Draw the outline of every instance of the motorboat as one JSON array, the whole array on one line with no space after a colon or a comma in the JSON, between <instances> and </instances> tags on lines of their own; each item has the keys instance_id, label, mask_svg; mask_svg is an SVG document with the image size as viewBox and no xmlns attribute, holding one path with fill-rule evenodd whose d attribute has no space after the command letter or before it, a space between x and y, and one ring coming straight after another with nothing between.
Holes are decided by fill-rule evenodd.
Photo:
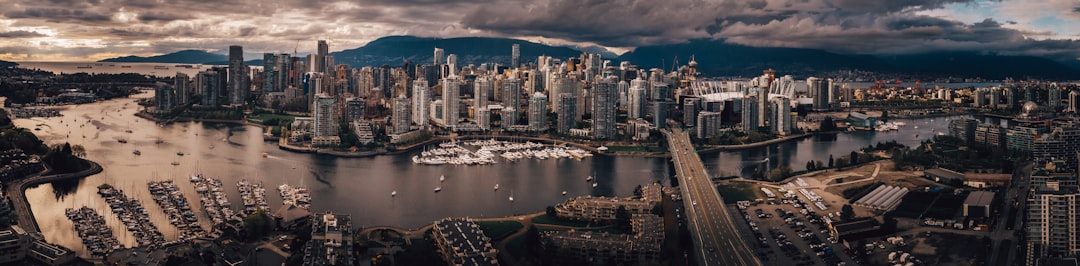
<instances>
[{"instance_id":1,"label":"motorboat","mask_svg":"<svg viewBox=\"0 0 1080 266\"><path fill-rule=\"evenodd\" d=\"M495 184L494 189L494 190L498 190L499 188L499 184Z\"/></svg>"},{"instance_id":2,"label":"motorboat","mask_svg":"<svg viewBox=\"0 0 1080 266\"><path fill-rule=\"evenodd\" d=\"M392 191L391 196L394 197L396 196L397 192L396 191Z\"/></svg>"},{"instance_id":3,"label":"motorboat","mask_svg":"<svg viewBox=\"0 0 1080 266\"><path fill-rule=\"evenodd\" d=\"M441 187L436 187L435 189L434 187L434 192L436 192L436 193L441 191Z\"/></svg>"},{"instance_id":4,"label":"motorboat","mask_svg":"<svg viewBox=\"0 0 1080 266\"><path fill-rule=\"evenodd\" d=\"M445 176L443 175L441 175L439 179L440 183L441 182L445 181Z\"/></svg>"},{"instance_id":5,"label":"motorboat","mask_svg":"<svg viewBox=\"0 0 1080 266\"><path fill-rule=\"evenodd\" d=\"M562 195L565 195L563 196L567 195L567 191L562 191Z\"/></svg>"}]
</instances>

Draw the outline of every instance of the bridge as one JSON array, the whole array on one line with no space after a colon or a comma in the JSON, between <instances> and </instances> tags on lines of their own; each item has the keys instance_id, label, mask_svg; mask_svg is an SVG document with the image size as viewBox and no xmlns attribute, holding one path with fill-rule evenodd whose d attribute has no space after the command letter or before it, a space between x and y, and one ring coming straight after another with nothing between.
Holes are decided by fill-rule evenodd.
<instances>
[{"instance_id":1,"label":"bridge","mask_svg":"<svg viewBox=\"0 0 1080 266\"><path fill-rule=\"evenodd\" d=\"M689 231L696 248L694 252L699 265L762 265L753 252L743 240L738 232L734 221L722 199L705 170L702 162L694 148L687 133L678 128L662 131L668 140L670 150L684 203L690 203L685 205Z\"/></svg>"}]
</instances>

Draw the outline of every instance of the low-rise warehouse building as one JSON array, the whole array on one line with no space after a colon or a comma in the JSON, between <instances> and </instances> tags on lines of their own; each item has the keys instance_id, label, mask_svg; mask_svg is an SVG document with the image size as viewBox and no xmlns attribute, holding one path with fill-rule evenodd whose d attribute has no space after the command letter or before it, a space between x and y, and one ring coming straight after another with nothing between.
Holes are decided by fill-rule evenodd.
<instances>
[{"instance_id":1,"label":"low-rise warehouse building","mask_svg":"<svg viewBox=\"0 0 1080 266\"><path fill-rule=\"evenodd\" d=\"M900 202L904 195L905 195L910 191L906 188L893 186L881 186L867 194L855 202L855 205L858 206L880 210L887 211L894 209Z\"/></svg>"},{"instance_id":2,"label":"low-rise warehouse building","mask_svg":"<svg viewBox=\"0 0 1080 266\"><path fill-rule=\"evenodd\" d=\"M990 211L990 206L993 200L995 193L990 191L973 191L967 197L963 205L963 214L967 217L989 217Z\"/></svg>"}]
</instances>

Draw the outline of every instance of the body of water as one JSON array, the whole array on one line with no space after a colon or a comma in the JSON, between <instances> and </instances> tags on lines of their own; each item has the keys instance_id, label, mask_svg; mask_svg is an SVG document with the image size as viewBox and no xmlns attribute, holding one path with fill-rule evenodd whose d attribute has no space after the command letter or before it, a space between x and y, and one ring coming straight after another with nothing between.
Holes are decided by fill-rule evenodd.
<instances>
[{"instance_id":1,"label":"body of water","mask_svg":"<svg viewBox=\"0 0 1080 266\"><path fill-rule=\"evenodd\" d=\"M51 72L58 74L88 73L93 74L99 74L103 73L108 74L133 73L163 77L170 77L175 76L177 72L186 74L192 77L199 72L210 69L213 65L189 64L163 63L137 63L105 62L18 62L20 68L35 69Z\"/></svg>"},{"instance_id":2,"label":"body of water","mask_svg":"<svg viewBox=\"0 0 1080 266\"><path fill-rule=\"evenodd\" d=\"M64 215L64 209L89 206L105 216L120 240L130 246L134 241L96 192L100 184L111 184L140 199L168 240L177 239L176 231L149 195L147 181L174 179L190 202L198 203L198 197L187 178L196 173L222 179L235 207L241 207L236 182L243 179L261 183L268 188L268 198L273 209L282 205L274 187L284 183L308 187L312 192L312 212L331 211L352 214L355 226L387 225L414 229L445 217L498 217L521 213L539 212L570 197L584 195L629 196L637 185L655 182L666 183L674 172L667 158L593 156L582 160L524 160L483 166L417 165L412 163L411 156L419 152L363 158L340 158L279 150L274 142L264 142L260 127L215 123L178 123L162 126L134 116L138 109L133 98L63 107L62 117L15 119L16 126L34 129L39 138L51 144L68 142L86 147L87 157L105 167L102 173L77 181L40 185L25 192L46 240L86 253L81 241ZM796 170L802 169L808 159L826 161L829 155L842 156L857 148L881 141L896 140L905 144L915 144L946 128L945 118L939 118L935 123L928 119L907 120L908 126L900 131L880 133L867 132L841 133L833 137L815 137L748 150L716 153L702 156L707 168L713 175L752 174L768 157L767 168L789 163ZM592 174L599 184L595 188L584 179ZM152 97L152 93L143 93L134 98ZM208 219L202 215L199 220L207 227ZM434 193L434 187L442 187L442 192ZM390 197L391 191L397 191L397 197ZM512 194L516 201L507 200Z\"/></svg>"}]
</instances>

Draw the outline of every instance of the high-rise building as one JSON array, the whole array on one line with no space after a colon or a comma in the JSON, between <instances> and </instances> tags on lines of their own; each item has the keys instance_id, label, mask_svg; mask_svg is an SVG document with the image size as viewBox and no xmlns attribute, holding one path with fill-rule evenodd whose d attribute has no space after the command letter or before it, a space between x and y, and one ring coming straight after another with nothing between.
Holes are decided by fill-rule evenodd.
<instances>
[{"instance_id":1,"label":"high-rise building","mask_svg":"<svg viewBox=\"0 0 1080 266\"><path fill-rule=\"evenodd\" d=\"M987 88L979 88L974 91L973 98L973 106L976 107L982 108L986 107L990 104L989 103L987 99L987 94L989 93L989 89Z\"/></svg>"},{"instance_id":2,"label":"high-rise building","mask_svg":"<svg viewBox=\"0 0 1080 266\"><path fill-rule=\"evenodd\" d=\"M393 100L392 123L392 134L402 134L408 132L411 128L411 120L412 118L410 114L411 110L410 101L403 93Z\"/></svg>"},{"instance_id":3,"label":"high-rise building","mask_svg":"<svg viewBox=\"0 0 1080 266\"><path fill-rule=\"evenodd\" d=\"M249 80L250 76L248 67L244 64L243 54L243 50L241 46L230 46L229 51L228 88L228 104L243 104L247 97L247 94L250 89Z\"/></svg>"},{"instance_id":4,"label":"high-rise building","mask_svg":"<svg viewBox=\"0 0 1080 266\"><path fill-rule=\"evenodd\" d=\"M494 82L491 77L487 76L480 76L473 82L474 88L473 90L475 107L479 108L488 106L490 95L493 91L494 86Z\"/></svg>"},{"instance_id":5,"label":"high-rise building","mask_svg":"<svg viewBox=\"0 0 1080 266\"><path fill-rule=\"evenodd\" d=\"M459 108L460 101L459 96L461 80L455 75L451 75L443 79L443 92L442 96L443 110L443 124L448 128L453 129L458 122L460 107Z\"/></svg>"},{"instance_id":6,"label":"high-rise building","mask_svg":"<svg viewBox=\"0 0 1080 266\"><path fill-rule=\"evenodd\" d=\"M777 97L770 100L771 110L775 118L770 121L770 126L772 131L780 135L787 135L791 133L792 127L792 122L791 105L790 100L784 97Z\"/></svg>"},{"instance_id":7,"label":"high-rise building","mask_svg":"<svg viewBox=\"0 0 1080 266\"><path fill-rule=\"evenodd\" d=\"M1007 137L1006 129L998 124L994 123L979 123L975 131L974 141L975 145L987 148L993 150L1002 151L1006 146L1006 135Z\"/></svg>"},{"instance_id":8,"label":"high-rise building","mask_svg":"<svg viewBox=\"0 0 1080 266\"><path fill-rule=\"evenodd\" d=\"M1068 95L1068 110L1075 113L1080 112L1080 91L1071 91Z\"/></svg>"},{"instance_id":9,"label":"high-rise building","mask_svg":"<svg viewBox=\"0 0 1080 266\"><path fill-rule=\"evenodd\" d=\"M999 87L993 87L990 89L988 105L989 104L991 109L996 109L1001 102L1002 94L1005 92Z\"/></svg>"},{"instance_id":10,"label":"high-rise building","mask_svg":"<svg viewBox=\"0 0 1080 266\"><path fill-rule=\"evenodd\" d=\"M754 131L758 129L758 101L756 95L747 95L742 100L742 118L741 123L743 131Z\"/></svg>"},{"instance_id":11,"label":"high-rise building","mask_svg":"<svg viewBox=\"0 0 1080 266\"><path fill-rule=\"evenodd\" d=\"M531 131L543 131L547 129L547 98L545 94L536 91L529 100L529 113L528 117L529 129Z\"/></svg>"},{"instance_id":12,"label":"high-rise building","mask_svg":"<svg viewBox=\"0 0 1080 266\"><path fill-rule=\"evenodd\" d=\"M511 125L515 125L519 119L519 110L521 105L520 101L522 89L522 81L515 77L511 77L503 81L501 93L503 105L504 105L506 109L513 109L511 110L503 110L503 121L511 122L508 124L504 123L502 127L507 127Z\"/></svg>"},{"instance_id":13,"label":"high-rise building","mask_svg":"<svg viewBox=\"0 0 1080 266\"><path fill-rule=\"evenodd\" d=\"M827 111L829 108L829 88L827 80L819 78L811 77L807 79L807 83L812 99L812 109L816 111Z\"/></svg>"},{"instance_id":14,"label":"high-rise building","mask_svg":"<svg viewBox=\"0 0 1080 266\"><path fill-rule=\"evenodd\" d=\"M176 98L176 104L180 105L184 105L190 103L190 97L192 93L191 82L189 76L183 73L177 72L174 78L174 83Z\"/></svg>"},{"instance_id":15,"label":"high-rise building","mask_svg":"<svg viewBox=\"0 0 1080 266\"><path fill-rule=\"evenodd\" d=\"M718 112L703 111L703 112L698 113L696 120L696 134L699 139L708 139L719 135L722 127L722 114Z\"/></svg>"},{"instance_id":16,"label":"high-rise building","mask_svg":"<svg viewBox=\"0 0 1080 266\"><path fill-rule=\"evenodd\" d=\"M319 94L315 96L314 107L314 122L313 137L322 137L337 136L338 128L337 119L335 119L334 108L336 99L326 94Z\"/></svg>"},{"instance_id":17,"label":"high-rise building","mask_svg":"<svg viewBox=\"0 0 1080 266\"><path fill-rule=\"evenodd\" d=\"M577 121L578 117L577 110L577 98L575 95L568 93L562 93L558 95L557 103L558 108L557 113L557 132L561 134L568 134L571 128L577 128Z\"/></svg>"},{"instance_id":18,"label":"high-rise building","mask_svg":"<svg viewBox=\"0 0 1080 266\"><path fill-rule=\"evenodd\" d=\"M1048 102L1047 106L1052 112L1057 112L1062 100L1061 97L1062 91L1057 83L1051 83L1048 87Z\"/></svg>"},{"instance_id":19,"label":"high-rise building","mask_svg":"<svg viewBox=\"0 0 1080 266\"><path fill-rule=\"evenodd\" d=\"M969 145L973 143L976 129L978 125L978 121L974 119L966 118L961 118L949 121L948 130L949 135L956 138L960 140L963 145Z\"/></svg>"},{"instance_id":20,"label":"high-rise building","mask_svg":"<svg viewBox=\"0 0 1080 266\"><path fill-rule=\"evenodd\" d=\"M614 139L617 133L616 126L616 111L617 89L617 83L614 77L600 78L595 81L591 92L593 107L591 111L593 120L592 127L592 137L596 139Z\"/></svg>"},{"instance_id":21,"label":"high-rise building","mask_svg":"<svg viewBox=\"0 0 1080 266\"><path fill-rule=\"evenodd\" d=\"M633 82L629 90L629 101L627 106L628 112L628 119L644 119L647 111L647 104L648 100L645 88L643 87L644 83Z\"/></svg>"},{"instance_id":22,"label":"high-rise building","mask_svg":"<svg viewBox=\"0 0 1080 266\"><path fill-rule=\"evenodd\" d=\"M363 118L364 118L366 106L365 99L358 97L352 97L345 100L345 111L343 117L343 121L349 123L354 122Z\"/></svg>"},{"instance_id":23,"label":"high-rise building","mask_svg":"<svg viewBox=\"0 0 1080 266\"><path fill-rule=\"evenodd\" d=\"M198 88L202 93L202 105L209 107L217 106L221 105L224 101L221 97L222 91L226 90L227 82L227 75L224 68L215 67L199 73L196 77Z\"/></svg>"},{"instance_id":24,"label":"high-rise building","mask_svg":"<svg viewBox=\"0 0 1080 266\"><path fill-rule=\"evenodd\" d=\"M315 56L315 60L313 63L315 68L315 72L319 72L326 73L330 70L329 66L333 63L328 62L329 56L328 47L328 43L324 40L318 40L317 49L317 53Z\"/></svg>"},{"instance_id":25,"label":"high-rise building","mask_svg":"<svg viewBox=\"0 0 1080 266\"><path fill-rule=\"evenodd\" d=\"M667 123L668 113L670 107L675 103L667 101L658 100L653 102L652 107L652 114L653 118L652 122L654 126L661 129L667 127Z\"/></svg>"},{"instance_id":26,"label":"high-rise building","mask_svg":"<svg viewBox=\"0 0 1080 266\"><path fill-rule=\"evenodd\" d=\"M445 51L441 48L434 48L433 62L434 66L438 67L444 64L445 56Z\"/></svg>"},{"instance_id":27,"label":"high-rise building","mask_svg":"<svg viewBox=\"0 0 1080 266\"><path fill-rule=\"evenodd\" d=\"M701 98L684 97L682 106L683 110L683 120L684 126L688 127L692 127L696 126L697 115L701 108Z\"/></svg>"},{"instance_id":28,"label":"high-rise building","mask_svg":"<svg viewBox=\"0 0 1080 266\"><path fill-rule=\"evenodd\" d=\"M480 129L486 131L491 129L491 114L490 110L486 107L479 107L474 110L475 114L475 122Z\"/></svg>"},{"instance_id":29,"label":"high-rise building","mask_svg":"<svg viewBox=\"0 0 1080 266\"><path fill-rule=\"evenodd\" d=\"M458 58L456 54L449 54L447 57L446 61L447 69L448 72L446 72L445 76L453 76L457 74L458 68Z\"/></svg>"},{"instance_id":30,"label":"high-rise building","mask_svg":"<svg viewBox=\"0 0 1080 266\"><path fill-rule=\"evenodd\" d=\"M1059 163L1067 169L1074 171L1080 167L1077 156L1080 151L1080 128L1072 124L1060 124L1052 127L1047 134L1043 134L1033 140L1032 147L1032 159L1037 166L1049 163Z\"/></svg>"},{"instance_id":31,"label":"high-rise building","mask_svg":"<svg viewBox=\"0 0 1080 266\"><path fill-rule=\"evenodd\" d=\"M511 64L511 68L517 68L521 66L520 63L520 45L518 44L513 44L512 47Z\"/></svg>"},{"instance_id":32,"label":"high-rise building","mask_svg":"<svg viewBox=\"0 0 1080 266\"><path fill-rule=\"evenodd\" d=\"M173 109L176 105L176 87L175 85L171 87L169 86L157 86L155 89L155 106L158 112L163 112L168 111Z\"/></svg>"},{"instance_id":33,"label":"high-rise building","mask_svg":"<svg viewBox=\"0 0 1080 266\"><path fill-rule=\"evenodd\" d=\"M1033 194L1027 198L1027 216L1025 228L1027 243L1027 249L1028 265L1043 265L1035 261L1045 258L1059 258L1076 256L1080 250L1080 201L1080 189L1074 184L1064 185L1055 181L1051 181L1046 184L1035 188Z\"/></svg>"},{"instance_id":34,"label":"high-rise building","mask_svg":"<svg viewBox=\"0 0 1080 266\"><path fill-rule=\"evenodd\" d=\"M413 82L413 95L412 99L413 103L412 105L414 109L412 112L412 122L423 128L427 125L427 123L430 111L430 107L431 95L427 80L422 77Z\"/></svg>"},{"instance_id":35,"label":"high-rise building","mask_svg":"<svg viewBox=\"0 0 1080 266\"><path fill-rule=\"evenodd\" d=\"M500 123L501 121L502 128L507 129L517 124L520 113L517 108L510 107L506 107L502 109L501 119Z\"/></svg>"}]
</instances>

